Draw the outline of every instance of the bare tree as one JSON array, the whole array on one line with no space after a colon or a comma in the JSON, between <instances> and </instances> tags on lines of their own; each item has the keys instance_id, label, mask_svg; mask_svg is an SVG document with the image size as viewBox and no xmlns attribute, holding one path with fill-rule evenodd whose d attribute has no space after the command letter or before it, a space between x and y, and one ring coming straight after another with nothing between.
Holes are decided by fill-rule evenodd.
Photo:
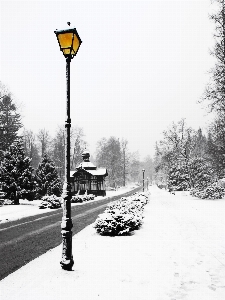
<instances>
[{"instance_id":1,"label":"bare tree","mask_svg":"<svg viewBox=\"0 0 225 300\"><path fill-rule=\"evenodd\" d=\"M211 55L214 56L216 60L215 67L210 70L211 75L211 79L205 90L205 92L202 98L203 100L207 100L209 105L210 111L214 111L218 114L225 114L225 0L216 0L212 2L217 3L217 12L209 16L214 21L215 25L215 35L214 33L215 45L213 51L211 51Z\"/></svg>"},{"instance_id":2,"label":"bare tree","mask_svg":"<svg viewBox=\"0 0 225 300\"><path fill-rule=\"evenodd\" d=\"M130 178L132 182L138 182L140 179L141 164L140 159L140 155L138 151L137 151L130 154L130 165L129 169Z\"/></svg>"},{"instance_id":3,"label":"bare tree","mask_svg":"<svg viewBox=\"0 0 225 300\"><path fill-rule=\"evenodd\" d=\"M119 139L115 137L110 137L109 139L103 138L98 142L97 147L97 152L96 159L98 166L102 167L106 167L108 171L108 175L107 179L106 179L110 186L112 186L116 187L117 185L121 185L123 181L123 175L122 156L121 147Z\"/></svg>"},{"instance_id":4,"label":"bare tree","mask_svg":"<svg viewBox=\"0 0 225 300\"><path fill-rule=\"evenodd\" d=\"M49 153L48 152L51 140L51 138L49 133L46 129L42 129L40 130L39 131L37 137L40 143L41 147L41 157L45 156L43 155L45 154Z\"/></svg>"},{"instance_id":5,"label":"bare tree","mask_svg":"<svg viewBox=\"0 0 225 300\"><path fill-rule=\"evenodd\" d=\"M126 186L126 181L128 173L129 163L129 157L128 148L127 144L128 146L128 141L126 139L122 139L121 143L122 155L123 172L123 186Z\"/></svg>"},{"instance_id":6,"label":"bare tree","mask_svg":"<svg viewBox=\"0 0 225 300\"><path fill-rule=\"evenodd\" d=\"M64 178L65 156L65 130L63 126L60 126L57 131L54 138L53 137L52 146L52 158L54 162L60 178L62 182Z\"/></svg>"},{"instance_id":7,"label":"bare tree","mask_svg":"<svg viewBox=\"0 0 225 300\"><path fill-rule=\"evenodd\" d=\"M77 127L73 127L71 131L71 139L72 151L71 164L71 168L74 169L78 166L81 161L82 163L82 157L81 155L86 147L87 147L87 143L85 142L83 138L84 136L83 128L76 126Z\"/></svg>"},{"instance_id":8,"label":"bare tree","mask_svg":"<svg viewBox=\"0 0 225 300\"><path fill-rule=\"evenodd\" d=\"M23 134L23 138L25 155L31 158L31 165L36 169L40 161L40 157L38 153L38 150L36 142L36 137L34 133L30 130L28 130L24 129Z\"/></svg>"}]
</instances>

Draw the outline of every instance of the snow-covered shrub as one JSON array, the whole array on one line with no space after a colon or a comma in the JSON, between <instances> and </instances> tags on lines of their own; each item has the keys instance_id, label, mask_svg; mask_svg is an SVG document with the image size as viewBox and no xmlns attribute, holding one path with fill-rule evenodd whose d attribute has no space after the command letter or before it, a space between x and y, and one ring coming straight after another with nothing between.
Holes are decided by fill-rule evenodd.
<instances>
[{"instance_id":1,"label":"snow-covered shrub","mask_svg":"<svg viewBox=\"0 0 225 300\"><path fill-rule=\"evenodd\" d=\"M14 204L14 200L6 199L1 199L0 202L1 200L1 205L13 205Z\"/></svg>"},{"instance_id":2,"label":"snow-covered shrub","mask_svg":"<svg viewBox=\"0 0 225 300\"><path fill-rule=\"evenodd\" d=\"M81 195L74 195L76 196L72 196L71 201L71 203L82 203L83 201L83 199Z\"/></svg>"},{"instance_id":3,"label":"snow-covered shrub","mask_svg":"<svg viewBox=\"0 0 225 300\"><path fill-rule=\"evenodd\" d=\"M61 202L62 204L63 200L61 197L58 197L54 195L47 195L42 197L42 201L40 205L39 206L40 209L49 208L53 209L60 208L61 206Z\"/></svg>"},{"instance_id":4,"label":"snow-covered shrub","mask_svg":"<svg viewBox=\"0 0 225 300\"><path fill-rule=\"evenodd\" d=\"M169 190L177 191L181 191L188 190L190 186L188 173L186 165L182 163L178 164L176 164L170 167L168 175L168 179L167 186Z\"/></svg>"},{"instance_id":5,"label":"snow-covered shrub","mask_svg":"<svg viewBox=\"0 0 225 300\"><path fill-rule=\"evenodd\" d=\"M10 205L14 204L14 200L6 199L4 199L3 205Z\"/></svg>"},{"instance_id":6,"label":"snow-covered shrub","mask_svg":"<svg viewBox=\"0 0 225 300\"><path fill-rule=\"evenodd\" d=\"M81 195L77 194L77 195L72 196L71 203L79 203L86 202L92 200L94 200L95 196L92 194L87 194Z\"/></svg>"},{"instance_id":7,"label":"snow-covered shrub","mask_svg":"<svg viewBox=\"0 0 225 300\"><path fill-rule=\"evenodd\" d=\"M142 192L143 193L136 193L131 196L130 199L134 201L140 201L138 202L142 203L142 205L146 205L147 204L149 199L146 193ZM150 193L147 194L150 195Z\"/></svg>"},{"instance_id":8,"label":"snow-covered shrub","mask_svg":"<svg viewBox=\"0 0 225 300\"><path fill-rule=\"evenodd\" d=\"M130 197L125 198L123 197L119 200L115 202L108 205L104 213L99 215L97 219L94 224L94 227L99 234L104 235L112 235L110 236L120 235L124 234L139 228L142 224L143 216L143 212L144 206L147 202L146 196L142 194L140 195L134 195Z\"/></svg>"},{"instance_id":9,"label":"snow-covered shrub","mask_svg":"<svg viewBox=\"0 0 225 300\"><path fill-rule=\"evenodd\" d=\"M220 199L224 197L225 195L225 189L219 185L215 182L216 183L213 183L204 189L203 190L193 189L190 191L190 195L203 199Z\"/></svg>"},{"instance_id":10,"label":"snow-covered shrub","mask_svg":"<svg viewBox=\"0 0 225 300\"><path fill-rule=\"evenodd\" d=\"M86 201L94 200L95 196L92 194L87 194L83 195L83 199L84 203Z\"/></svg>"}]
</instances>

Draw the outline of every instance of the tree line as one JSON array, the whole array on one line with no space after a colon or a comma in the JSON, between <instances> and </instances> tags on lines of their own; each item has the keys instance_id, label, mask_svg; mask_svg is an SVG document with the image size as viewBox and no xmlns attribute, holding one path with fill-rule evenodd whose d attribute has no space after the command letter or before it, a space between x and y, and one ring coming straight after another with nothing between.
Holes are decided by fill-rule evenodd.
<instances>
[{"instance_id":1,"label":"tree line","mask_svg":"<svg viewBox=\"0 0 225 300\"><path fill-rule=\"evenodd\" d=\"M0 169L0 181L2 185L2 189L7 192L7 197L11 199L19 199L19 197L31 199L47 194L60 194L64 177L65 155L65 131L63 126L58 126L53 137L50 135L49 131L44 128L39 130L37 134L30 130L23 127L21 114L18 107L13 99L12 95L0 81L0 158L1 162ZM140 182L142 179L142 168L146 170L145 174L151 182L153 174L153 160L149 155L141 162L138 151L131 153L128 147L128 141L125 139L119 139L113 136L108 138L103 138L97 142L96 154L92 154L91 159L97 166L107 168L109 174L106 178L106 185L113 187L124 186L129 182ZM82 160L81 154L89 146L85 139L83 128L76 126L71 128L71 155L70 160L71 170L75 170ZM54 174L53 178L50 173Z\"/></svg>"},{"instance_id":2,"label":"tree line","mask_svg":"<svg viewBox=\"0 0 225 300\"><path fill-rule=\"evenodd\" d=\"M166 185L171 189L175 189L180 190L198 188L204 188L211 183L219 180L225 177L225 0L214 0L217 7L214 13L210 15L210 19L214 22L215 26L215 34L214 32L215 45L211 53L214 57L216 62L214 67L210 71L210 80L206 87L202 97L199 102L205 104L209 113L213 114L214 118L210 125L206 129L206 134L202 134L202 129L196 130L187 125L185 118L176 123L172 123L170 127L163 132L161 140L156 143L154 162L155 168L155 178L158 184Z\"/></svg>"}]
</instances>

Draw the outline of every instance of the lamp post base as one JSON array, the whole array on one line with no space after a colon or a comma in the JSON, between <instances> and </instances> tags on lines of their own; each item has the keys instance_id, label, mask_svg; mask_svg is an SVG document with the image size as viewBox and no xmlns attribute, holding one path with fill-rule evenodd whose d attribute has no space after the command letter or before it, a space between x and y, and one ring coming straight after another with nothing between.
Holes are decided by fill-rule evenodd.
<instances>
[{"instance_id":1,"label":"lamp post base","mask_svg":"<svg viewBox=\"0 0 225 300\"><path fill-rule=\"evenodd\" d=\"M72 267L74 264L72 252L72 228L73 226L71 216L71 194L70 190L71 190L69 182L64 182L63 191L62 198L63 196L63 214L61 226L62 242L62 259L60 263L62 268L65 270L72 270Z\"/></svg>"},{"instance_id":2,"label":"lamp post base","mask_svg":"<svg viewBox=\"0 0 225 300\"><path fill-rule=\"evenodd\" d=\"M71 219L65 218L64 219L63 217L61 226L62 230L61 232L62 234L62 259L60 263L62 268L65 270L72 270L72 268L74 264L72 252L72 232L71 230L73 225Z\"/></svg>"},{"instance_id":3,"label":"lamp post base","mask_svg":"<svg viewBox=\"0 0 225 300\"><path fill-rule=\"evenodd\" d=\"M62 261L60 262L62 269L69 271L71 271L74 264L73 258L70 259L72 260L68 260Z\"/></svg>"}]
</instances>

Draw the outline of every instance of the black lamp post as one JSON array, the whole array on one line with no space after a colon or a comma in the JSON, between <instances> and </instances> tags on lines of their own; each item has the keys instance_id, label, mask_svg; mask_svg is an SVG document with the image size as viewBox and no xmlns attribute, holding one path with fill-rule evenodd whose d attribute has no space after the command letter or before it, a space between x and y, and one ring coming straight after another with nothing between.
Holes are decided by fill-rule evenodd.
<instances>
[{"instance_id":1,"label":"black lamp post","mask_svg":"<svg viewBox=\"0 0 225 300\"><path fill-rule=\"evenodd\" d=\"M57 37L60 48L64 55L66 59L66 83L67 87L66 108L65 134L65 179L63 187L63 214L61 226L62 240L62 259L60 263L62 268L66 270L71 270L74 263L73 259L72 250L72 228L73 226L71 216L71 196L70 173L70 129L71 125L70 112L70 63L73 58L77 53L80 46L82 42L75 28L70 28L63 30L58 30L54 31ZM67 24L70 25L69 21Z\"/></svg>"},{"instance_id":2,"label":"black lamp post","mask_svg":"<svg viewBox=\"0 0 225 300\"><path fill-rule=\"evenodd\" d=\"M144 177L145 169L142 170L143 174L143 193L144 191Z\"/></svg>"}]
</instances>

